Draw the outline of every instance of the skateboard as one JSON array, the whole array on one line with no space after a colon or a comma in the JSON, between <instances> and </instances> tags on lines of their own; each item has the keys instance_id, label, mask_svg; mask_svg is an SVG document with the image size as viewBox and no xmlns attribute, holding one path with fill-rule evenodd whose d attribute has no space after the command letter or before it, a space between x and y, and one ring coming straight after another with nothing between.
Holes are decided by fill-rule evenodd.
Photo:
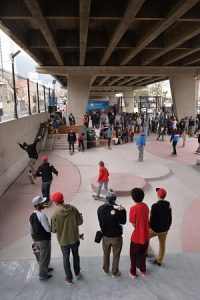
<instances>
[{"instance_id":1,"label":"skateboard","mask_svg":"<svg viewBox=\"0 0 200 300\"><path fill-rule=\"evenodd\" d=\"M106 202L107 201L105 197L101 196L97 199L94 200L96 200ZM92 195L93 198L97 197L95 196L97 195Z\"/></svg>"},{"instance_id":2,"label":"skateboard","mask_svg":"<svg viewBox=\"0 0 200 300\"><path fill-rule=\"evenodd\" d=\"M35 183L35 179L33 174L31 170L30 170L28 174L28 177L31 184L34 184Z\"/></svg>"}]
</instances>

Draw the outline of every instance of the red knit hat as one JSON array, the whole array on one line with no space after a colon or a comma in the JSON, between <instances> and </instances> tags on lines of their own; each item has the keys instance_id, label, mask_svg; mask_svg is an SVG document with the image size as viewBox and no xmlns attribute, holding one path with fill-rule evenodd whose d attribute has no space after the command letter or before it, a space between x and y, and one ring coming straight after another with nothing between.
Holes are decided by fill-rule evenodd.
<instances>
[{"instance_id":1,"label":"red knit hat","mask_svg":"<svg viewBox=\"0 0 200 300\"><path fill-rule=\"evenodd\" d=\"M159 198L164 199L166 197L167 193L165 189L161 188L156 188L157 196L158 194Z\"/></svg>"},{"instance_id":2,"label":"red knit hat","mask_svg":"<svg viewBox=\"0 0 200 300\"><path fill-rule=\"evenodd\" d=\"M48 161L48 156L46 155L42 157L42 161Z\"/></svg>"},{"instance_id":3,"label":"red knit hat","mask_svg":"<svg viewBox=\"0 0 200 300\"><path fill-rule=\"evenodd\" d=\"M54 194L50 196L50 199L56 203L63 203L64 202L64 198L63 194L59 192L55 192Z\"/></svg>"}]
</instances>

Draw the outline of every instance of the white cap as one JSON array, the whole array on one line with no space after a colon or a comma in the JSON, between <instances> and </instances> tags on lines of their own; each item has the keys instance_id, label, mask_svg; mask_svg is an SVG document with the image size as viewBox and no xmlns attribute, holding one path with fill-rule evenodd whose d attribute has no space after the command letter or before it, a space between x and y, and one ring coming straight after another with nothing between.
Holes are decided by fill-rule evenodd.
<instances>
[{"instance_id":1,"label":"white cap","mask_svg":"<svg viewBox=\"0 0 200 300\"><path fill-rule=\"evenodd\" d=\"M46 201L46 198L42 198L41 196L37 196L32 199L32 203L34 206L42 203Z\"/></svg>"}]
</instances>

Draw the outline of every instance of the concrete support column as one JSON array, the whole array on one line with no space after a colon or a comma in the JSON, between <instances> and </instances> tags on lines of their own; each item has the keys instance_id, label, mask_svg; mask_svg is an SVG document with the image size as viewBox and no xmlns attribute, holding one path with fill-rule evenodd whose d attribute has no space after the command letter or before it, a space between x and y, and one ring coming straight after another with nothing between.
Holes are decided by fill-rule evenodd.
<instances>
[{"instance_id":1,"label":"concrete support column","mask_svg":"<svg viewBox=\"0 0 200 300\"><path fill-rule=\"evenodd\" d=\"M132 90L130 91L123 91L123 97L125 105L125 107L124 111L128 113L133 113L134 109L134 101L133 92Z\"/></svg>"},{"instance_id":2,"label":"concrete support column","mask_svg":"<svg viewBox=\"0 0 200 300\"><path fill-rule=\"evenodd\" d=\"M196 116L196 110L195 89L195 78L191 76L175 76L175 75L170 77L170 82L172 98L173 100L174 112L178 119L179 120L184 117Z\"/></svg>"},{"instance_id":3,"label":"concrete support column","mask_svg":"<svg viewBox=\"0 0 200 300\"><path fill-rule=\"evenodd\" d=\"M71 112L75 116L76 124L77 125L82 125L83 121L83 117L86 111L86 105L89 98L89 95L91 83L91 76L81 76L71 75L69 76L68 77L68 100L67 115L68 117Z\"/></svg>"},{"instance_id":4,"label":"concrete support column","mask_svg":"<svg viewBox=\"0 0 200 300\"><path fill-rule=\"evenodd\" d=\"M113 93L109 92L108 94L109 100L109 105L113 105L116 104L116 93L115 92Z\"/></svg>"}]
</instances>

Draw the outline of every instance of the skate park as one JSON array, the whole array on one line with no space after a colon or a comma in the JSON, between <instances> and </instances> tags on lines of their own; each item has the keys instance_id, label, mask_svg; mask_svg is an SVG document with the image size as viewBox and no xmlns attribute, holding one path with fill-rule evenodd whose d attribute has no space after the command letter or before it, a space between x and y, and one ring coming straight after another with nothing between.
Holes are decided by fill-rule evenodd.
<instances>
[{"instance_id":1,"label":"skate park","mask_svg":"<svg viewBox=\"0 0 200 300\"><path fill-rule=\"evenodd\" d=\"M37 166L41 163L41 156L48 155L50 161L59 171L58 177L54 177L50 193L59 191L64 194L66 202L76 206L83 215L84 223L80 227L80 232L85 234L80 246L81 270L82 276L71 288L65 285L61 251L55 235L52 236L52 254L51 265L54 269L53 277L50 281L42 283L38 281L38 267L31 248L32 241L28 228L28 218L33 209L31 201L34 196L41 194L41 182L39 177L32 186L27 177L28 156L19 149L17 143L25 141L30 142L36 138L40 123L47 121L49 113L38 113L0 124L1 153L0 198L0 277L1 299L103 299L141 299L199 299L200 238L198 233L200 208L199 201L199 174L200 168L196 163L197 157L194 153L197 147L197 141L195 137L188 138L185 148L177 147L178 157L170 157L171 146L168 136L164 142L156 142L157 135L152 133L148 136L142 164L137 161L138 151L135 143L113 146L110 152L106 146L89 148L83 153L75 150L75 154L70 157L68 148L52 150L53 139L46 133L40 150ZM199 41L199 1L177 1L173 4L167 0L160 15L160 1L133 1L117 2L81 1L70 2L67 10L61 0L57 6L50 0L49 7L40 1L22 1L15 8L9 0L1 3L2 13L1 28L10 33L13 39L36 58L39 63L38 71L52 74L61 83L68 86L68 91L71 102L69 107L81 124L86 102L89 95L109 95L110 102L114 101L114 94L119 91L124 93L124 99L128 106L134 87L171 78L178 119L186 114L195 116L195 77L198 76L199 64L198 39ZM172 225L167 238L167 248L163 265L160 269L147 260L148 275L144 278L140 276L134 281L128 276L129 264L129 247L132 228L128 221L124 226L123 245L120 262L121 277L115 278L105 276L102 271L103 246L94 243L95 232L99 229L97 211L102 202L93 200L92 196L100 160L104 161L113 177L112 184L117 186L119 195L116 202L125 207L128 212L133 203L129 194L131 184L140 184L145 192L144 202L150 207L156 200L156 187L164 187L167 191L167 200L171 203L173 215ZM72 30L79 29L77 8L81 2L81 24L80 48L72 34L71 40L64 39L61 30L59 39L55 42L49 24L57 21L57 30L66 29L70 36ZM98 40L96 32L105 31L104 25L112 25L113 31L105 38L106 46L102 38ZM128 42L132 31L144 37L132 44ZM155 238L150 241L152 253L157 254L159 241ZM98 44L103 53L100 64L96 51ZM50 218L55 208L53 205L44 211ZM25 41L29 29L33 36L32 41ZM80 51L80 55L72 51L75 47ZM85 45L88 33L88 49ZM52 138L59 143L56 135ZM70 59L66 52L71 52Z\"/></svg>"}]
</instances>

